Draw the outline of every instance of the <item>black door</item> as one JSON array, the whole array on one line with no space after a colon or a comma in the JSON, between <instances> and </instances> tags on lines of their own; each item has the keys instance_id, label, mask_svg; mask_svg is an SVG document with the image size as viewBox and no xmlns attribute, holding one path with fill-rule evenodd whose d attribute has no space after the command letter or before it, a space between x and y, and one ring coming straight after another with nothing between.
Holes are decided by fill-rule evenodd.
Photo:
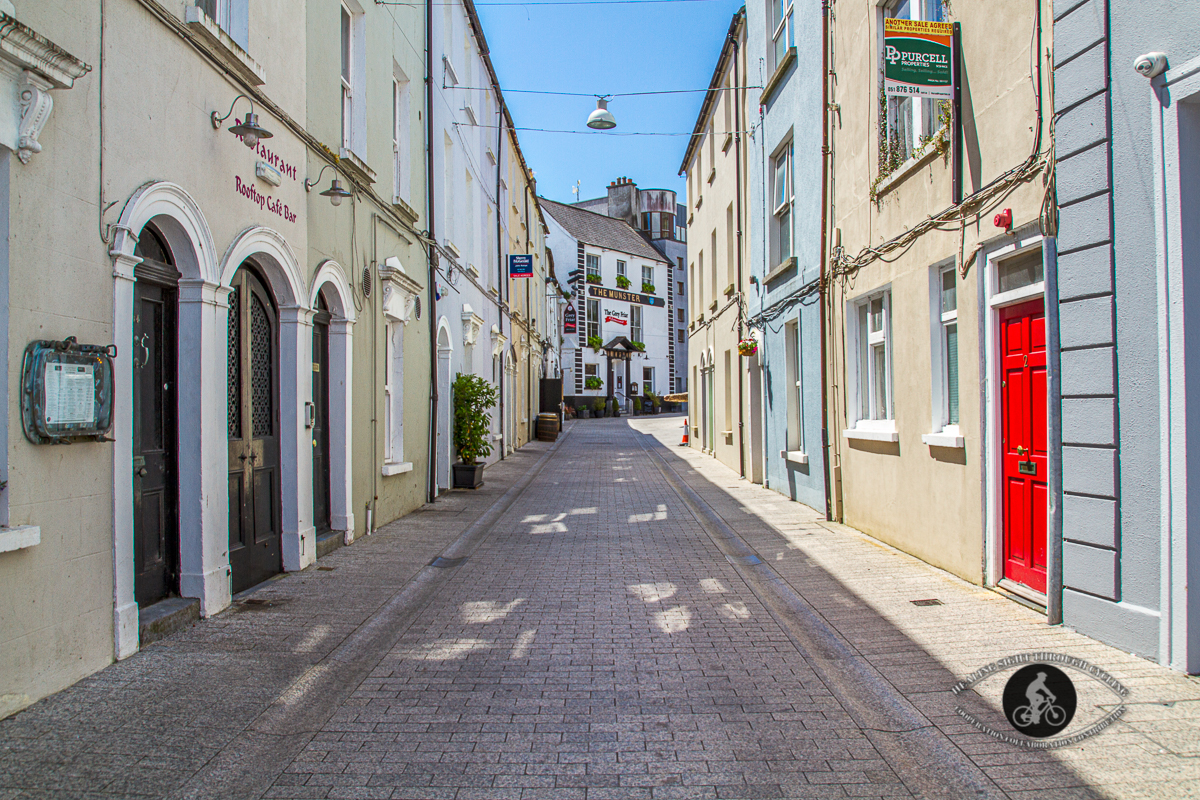
<instances>
[{"instance_id":1,"label":"black door","mask_svg":"<svg viewBox=\"0 0 1200 800\"><path fill-rule=\"evenodd\" d=\"M246 263L236 274L229 300L228 346L229 484L229 550L233 593L242 591L281 571L281 493L279 469L277 319L272 299L265 285Z\"/></svg>"},{"instance_id":2,"label":"black door","mask_svg":"<svg viewBox=\"0 0 1200 800\"><path fill-rule=\"evenodd\" d=\"M323 299L319 298L318 312L315 317L312 351L314 417L312 421L314 524L318 534L332 530L330 514L329 427L329 323L331 318Z\"/></svg>"},{"instance_id":3,"label":"black door","mask_svg":"<svg viewBox=\"0 0 1200 800\"><path fill-rule=\"evenodd\" d=\"M148 227L140 235L136 254L144 259L135 269L134 334L131 351L134 371L133 402L133 464L135 599L141 608L178 592L179 539L176 467L177 426L176 369L176 290L178 276L164 242Z\"/></svg>"}]
</instances>

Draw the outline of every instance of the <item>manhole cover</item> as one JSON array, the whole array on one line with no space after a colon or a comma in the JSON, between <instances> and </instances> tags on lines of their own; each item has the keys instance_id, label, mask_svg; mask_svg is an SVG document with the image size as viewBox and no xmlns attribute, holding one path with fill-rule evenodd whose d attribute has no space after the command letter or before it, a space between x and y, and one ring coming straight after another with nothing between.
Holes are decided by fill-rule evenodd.
<instances>
[{"instance_id":1,"label":"manhole cover","mask_svg":"<svg viewBox=\"0 0 1200 800\"><path fill-rule=\"evenodd\" d=\"M934 606L943 605L944 603L938 599L929 599L910 600L911 603L916 606Z\"/></svg>"}]
</instances>

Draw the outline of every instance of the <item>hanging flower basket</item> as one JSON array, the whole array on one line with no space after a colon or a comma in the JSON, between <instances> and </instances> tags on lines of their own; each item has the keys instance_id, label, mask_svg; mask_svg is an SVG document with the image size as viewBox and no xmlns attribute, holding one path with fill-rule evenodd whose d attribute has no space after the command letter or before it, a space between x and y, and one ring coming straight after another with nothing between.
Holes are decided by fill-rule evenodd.
<instances>
[{"instance_id":1,"label":"hanging flower basket","mask_svg":"<svg viewBox=\"0 0 1200 800\"><path fill-rule=\"evenodd\" d=\"M738 344L738 351L741 356L749 357L757 354L758 344L754 339L743 339Z\"/></svg>"}]
</instances>

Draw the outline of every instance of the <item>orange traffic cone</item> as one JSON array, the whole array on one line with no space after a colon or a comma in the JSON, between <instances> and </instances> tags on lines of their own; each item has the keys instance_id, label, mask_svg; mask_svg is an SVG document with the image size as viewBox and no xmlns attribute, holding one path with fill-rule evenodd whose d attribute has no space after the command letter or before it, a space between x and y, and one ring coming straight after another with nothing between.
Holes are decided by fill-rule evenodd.
<instances>
[{"instance_id":1,"label":"orange traffic cone","mask_svg":"<svg viewBox=\"0 0 1200 800\"><path fill-rule=\"evenodd\" d=\"M682 440L679 446L688 446L689 442L688 431L688 421L686 417L684 421Z\"/></svg>"}]
</instances>

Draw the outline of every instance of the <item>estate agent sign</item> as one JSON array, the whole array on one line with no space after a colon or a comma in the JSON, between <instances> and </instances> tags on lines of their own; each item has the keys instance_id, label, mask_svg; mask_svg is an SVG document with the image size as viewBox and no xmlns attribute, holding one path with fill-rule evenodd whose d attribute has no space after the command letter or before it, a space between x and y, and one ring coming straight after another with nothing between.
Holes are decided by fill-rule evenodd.
<instances>
[{"instance_id":1,"label":"estate agent sign","mask_svg":"<svg viewBox=\"0 0 1200 800\"><path fill-rule=\"evenodd\" d=\"M885 91L888 96L918 96L945 99L953 99L952 55L953 51L953 25L949 23L920 21L887 18L885 24L883 48Z\"/></svg>"},{"instance_id":2,"label":"estate agent sign","mask_svg":"<svg viewBox=\"0 0 1200 800\"><path fill-rule=\"evenodd\" d=\"M526 254L512 254L508 256L510 272L510 278L525 278L533 276L533 259L532 255Z\"/></svg>"}]
</instances>

